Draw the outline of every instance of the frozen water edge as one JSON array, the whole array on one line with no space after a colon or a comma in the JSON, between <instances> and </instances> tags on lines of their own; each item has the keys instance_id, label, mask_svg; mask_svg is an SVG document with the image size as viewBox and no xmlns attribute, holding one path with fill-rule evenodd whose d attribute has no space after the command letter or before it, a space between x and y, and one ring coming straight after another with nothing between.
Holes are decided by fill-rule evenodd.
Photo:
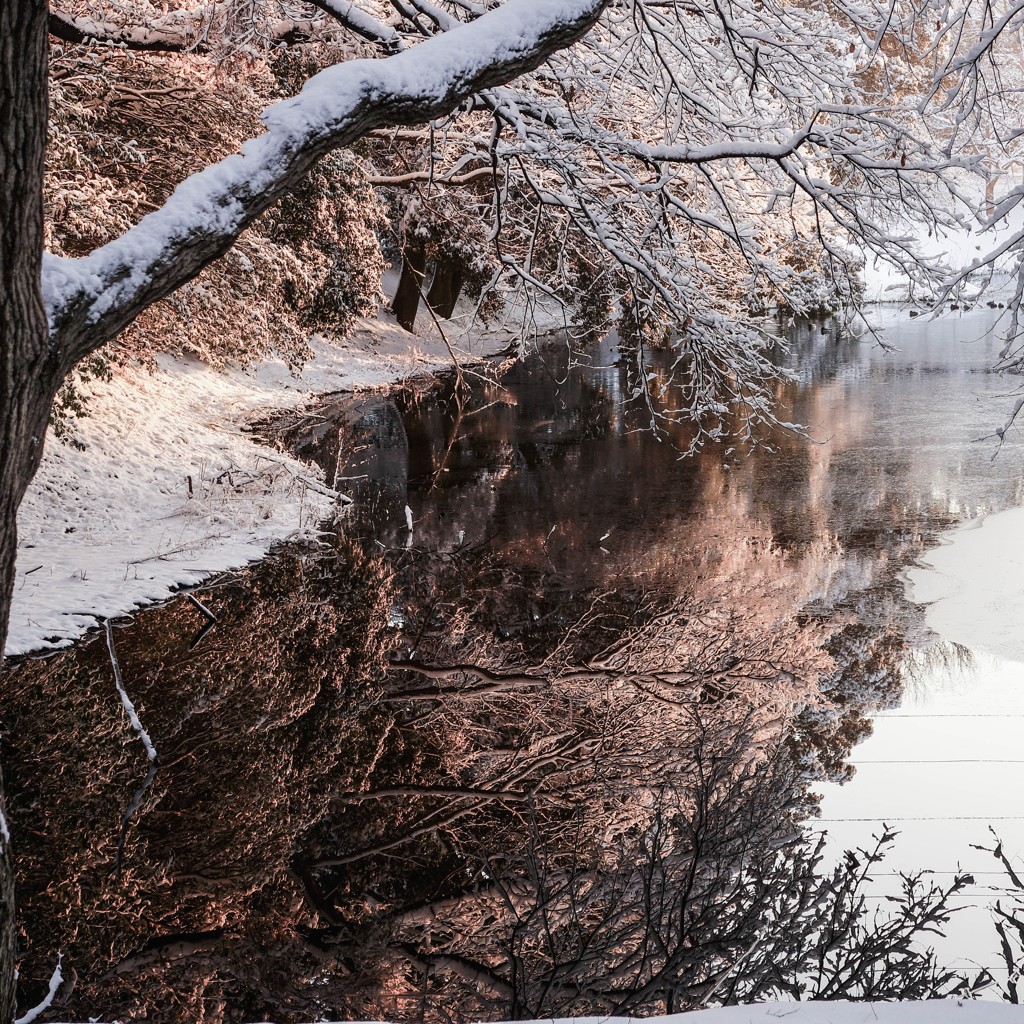
<instances>
[{"instance_id":1,"label":"frozen water edge","mask_svg":"<svg viewBox=\"0 0 1024 1024\"><path fill-rule=\"evenodd\" d=\"M98 386L78 432L87 450L76 451L49 436L42 465L20 508L17 573L6 656L67 646L102 619L168 598L176 589L261 558L277 543L310 535L338 504L317 470L257 442L244 428L250 421L275 410L300 408L318 394L379 386L414 374L451 365L450 355L435 331L412 337L395 324L382 319L365 321L344 343L316 342L314 355L299 377L292 377L282 362L270 361L251 371L216 371L196 361L162 358L156 371L131 370L107 385ZM509 344L510 335L494 334L472 341L453 341L460 359L479 359Z\"/></svg>"}]
</instances>

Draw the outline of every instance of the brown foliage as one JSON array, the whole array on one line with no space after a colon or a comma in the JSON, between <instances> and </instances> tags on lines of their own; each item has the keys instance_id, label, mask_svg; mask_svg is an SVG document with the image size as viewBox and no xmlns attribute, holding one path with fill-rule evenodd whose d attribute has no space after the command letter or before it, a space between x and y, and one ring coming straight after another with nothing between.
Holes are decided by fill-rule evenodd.
<instances>
[{"instance_id":1,"label":"brown foliage","mask_svg":"<svg viewBox=\"0 0 1024 1024\"><path fill-rule=\"evenodd\" d=\"M349 771L352 747L360 745L360 725L346 715L347 705L374 684L385 634L388 591L380 566L344 547L334 556L289 554L202 594L220 621L192 654L185 647L200 621L194 607L181 600L114 634L126 688L160 755L152 786L140 788L148 762L118 703L105 644L95 640L53 661L25 662L8 676L5 721L11 731L6 757L12 823L18 828L22 982L26 1006L43 986L59 951L79 978L67 1013L138 1016L164 1021L227 1020L270 1013L282 1021L291 1010L307 1019L319 1007L310 980L320 962L305 948L300 929L312 919L289 867L305 835L328 809L333 788ZM141 798L138 809L123 821L134 795Z\"/></svg>"},{"instance_id":2,"label":"brown foliage","mask_svg":"<svg viewBox=\"0 0 1024 1024\"><path fill-rule=\"evenodd\" d=\"M143 54L66 46L54 48L46 199L48 246L56 255L80 256L119 236L138 219L160 206L186 176L236 151L246 139L262 132L259 114L269 103L296 88L296 55L274 59L271 54ZM384 262L377 239L382 213L357 159L344 152L327 158L289 199L242 236L232 251L174 294L152 306L107 349L98 364L83 366L64 388L55 417L61 433L73 435L72 418L85 411L80 380L106 373L109 360L152 359L161 352L192 356L217 366L229 362L247 365L275 353L294 369L310 356L309 339L316 332L344 336L357 316L376 311ZM342 56L334 45L300 47L303 73Z\"/></svg>"}]
</instances>

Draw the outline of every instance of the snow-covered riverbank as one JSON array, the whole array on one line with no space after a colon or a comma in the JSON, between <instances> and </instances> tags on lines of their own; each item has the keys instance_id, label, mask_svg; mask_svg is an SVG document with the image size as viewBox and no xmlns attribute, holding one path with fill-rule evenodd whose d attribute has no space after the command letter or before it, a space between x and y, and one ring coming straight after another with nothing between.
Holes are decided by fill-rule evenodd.
<instances>
[{"instance_id":1,"label":"snow-covered riverbank","mask_svg":"<svg viewBox=\"0 0 1024 1024\"><path fill-rule=\"evenodd\" d=\"M176 587L194 584L216 572L241 566L264 555L275 543L309 534L339 505L334 492L318 471L257 442L247 429L249 423L276 410L300 408L315 395L377 386L452 364L442 339L431 332L414 338L392 323L368 320L343 344L321 342L300 376L293 377L281 362L270 362L253 371L215 371L195 361L161 359L157 372L129 371L97 389L78 431L87 450L78 451L49 437L42 466L21 507L18 518L19 554L7 656L66 645L97 624L97 617L114 616L168 597ZM452 341L460 360L480 359L509 344L508 333Z\"/></svg>"},{"instance_id":2,"label":"snow-covered riverbank","mask_svg":"<svg viewBox=\"0 0 1024 1024\"><path fill-rule=\"evenodd\" d=\"M1024 612L1024 554L1019 540L1024 523L1024 508L1016 507L968 522L946 536L938 547L928 551L906 575L910 599L926 606L927 623L940 637L974 650L983 651L1009 662L1024 663L1024 638L1020 626Z\"/></svg>"}]
</instances>

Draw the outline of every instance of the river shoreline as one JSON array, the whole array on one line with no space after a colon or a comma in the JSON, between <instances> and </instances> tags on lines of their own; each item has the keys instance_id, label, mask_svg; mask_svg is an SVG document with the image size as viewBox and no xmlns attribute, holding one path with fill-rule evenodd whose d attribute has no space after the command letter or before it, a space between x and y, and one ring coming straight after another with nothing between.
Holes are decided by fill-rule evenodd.
<instances>
[{"instance_id":1,"label":"river shoreline","mask_svg":"<svg viewBox=\"0 0 1024 1024\"><path fill-rule=\"evenodd\" d=\"M274 359L251 369L215 369L193 360L160 356L154 371L127 366L110 383L94 384L87 415L76 422L83 449L79 451L50 436L42 465L19 511L19 558L6 657L65 648L105 619L163 601L181 588L195 586L216 573L253 563L283 541L310 539L343 502L315 467L261 442L250 425L282 413L302 413L330 394L378 389L419 375L452 368L450 345L461 365L491 358L522 344L515 332L501 328L474 332L450 322L446 339L429 323L412 337L385 315L363 322L342 342L315 341L313 356L297 376ZM897 335L911 322L905 309L877 305L872 313L873 328Z\"/></svg>"},{"instance_id":2,"label":"river shoreline","mask_svg":"<svg viewBox=\"0 0 1024 1024\"><path fill-rule=\"evenodd\" d=\"M344 342L315 341L313 356L297 376L277 359L249 369L213 369L194 360L159 356L155 370L128 367L111 382L93 386L87 414L76 423L82 451L48 437L43 463L20 508L18 563L10 629L4 654L8 657L66 648L105 619L163 601L180 588L193 586L216 573L253 563L281 542L309 539L347 500L329 487L318 470L265 444L252 433L250 423L279 413L300 411L328 394L380 388L417 375L451 368L450 344L461 364L498 355L516 339L508 330L473 335L453 332L445 339L432 329L413 337L385 318L363 321Z\"/></svg>"}]
</instances>

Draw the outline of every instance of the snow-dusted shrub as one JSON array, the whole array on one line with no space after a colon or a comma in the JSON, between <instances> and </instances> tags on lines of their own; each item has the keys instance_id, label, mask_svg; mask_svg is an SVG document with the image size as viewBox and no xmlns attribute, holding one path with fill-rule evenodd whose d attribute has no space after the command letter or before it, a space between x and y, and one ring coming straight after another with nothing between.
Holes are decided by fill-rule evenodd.
<instances>
[{"instance_id":1,"label":"snow-dusted shrub","mask_svg":"<svg viewBox=\"0 0 1024 1024\"><path fill-rule=\"evenodd\" d=\"M52 106L46 201L48 247L57 255L80 256L114 238L163 201L188 174L238 149L243 141L262 130L258 114L291 83L272 53L156 54L67 46L54 48ZM309 337L316 332L344 335L357 316L376 309L383 262L376 235L381 219L380 208L355 156L338 153L323 163L297 193L245 234L228 254L169 297L151 307L94 361L77 369L58 399L54 422L61 437L74 437L73 418L86 412L87 382L127 359L148 361L160 352L189 355L213 364L255 362L275 353L295 369L309 356ZM326 57L305 45L304 63L314 65L339 56L330 46Z\"/></svg>"},{"instance_id":2,"label":"snow-dusted shrub","mask_svg":"<svg viewBox=\"0 0 1024 1024\"><path fill-rule=\"evenodd\" d=\"M297 258L281 282L284 304L293 311L300 325L310 330L343 335L349 331L356 316L376 309L384 263L376 232L383 224L382 210L359 160L349 152L336 152L325 159L297 190L288 195L268 217L267 237Z\"/></svg>"}]
</instances>

